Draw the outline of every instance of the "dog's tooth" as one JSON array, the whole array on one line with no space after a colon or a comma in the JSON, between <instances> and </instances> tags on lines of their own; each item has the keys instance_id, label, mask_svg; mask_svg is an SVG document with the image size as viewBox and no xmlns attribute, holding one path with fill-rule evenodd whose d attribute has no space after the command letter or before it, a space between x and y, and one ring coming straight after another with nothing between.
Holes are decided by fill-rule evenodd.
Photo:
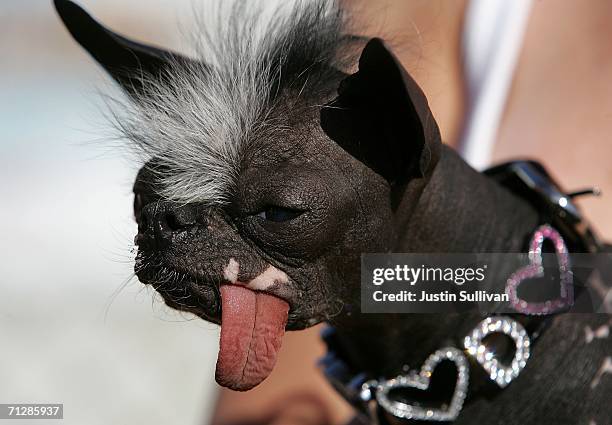
<instances>
[{"instance_id":1,"label":"dog's tooth","mask_svg":"<svg viewBox=\"0 0 612 425\"><path fill-rule=\"evenodd\" d=\"M261 274L257 276L247 283L247 287L254 290L265 290L271 287L276 284L284 284L288 283L289 279L287 274L281 270L277 268L270 264Z\"/></svg>"},{"instance_id":2,"label":"dog's tooth","mask_svg":"<svg viewBox=\"0 0 612 425\"><path fill-rule=\"evenodd\" d=\"M228 263L226 267L224 268L223 273L224 278L228 281L232 283L236 283L238 279L239 270L240 268L239 264L234 258L230 258Z\"/></svg>"}]
</instances>

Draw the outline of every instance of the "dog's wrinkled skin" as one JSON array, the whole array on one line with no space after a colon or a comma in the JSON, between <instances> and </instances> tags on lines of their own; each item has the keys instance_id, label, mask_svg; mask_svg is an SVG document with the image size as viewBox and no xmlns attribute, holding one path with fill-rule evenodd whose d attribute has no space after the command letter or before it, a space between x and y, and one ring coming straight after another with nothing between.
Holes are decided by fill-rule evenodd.
<instances>
[{"instance_id":1,"label":"dog's wrinkled skin","mask_svg":"<svg viewBox=\"0 0 612 425\"><path fill-rule=\"evenodd\" d=\"M538 222L538 214L532 207L467 166L456 154L441 144L439 133L424 95L383 42L373 38L360 50L358 68L355 74L329 73L327 83L309 96L308 107L294 100L303 95L289 90L281 94L275 118L283 122L284 132L259 133L241 162L240 173L226 203L212 206L205 203L182 203L163 198L159 178L167 164L158 164L155 157L140 171L135 184L135 213L138 223L136 271L140 281L155 286L170 307L194 313L207 320L220 324L221 312L220 285L238 282L254 282L265 273L272 278L256 289L275 295L290 304L287 329L298 330L326 320L336 326L357 368L375 376L395 376L406 363L415 368L445 341L464 334L481 319L475 314L435 316L423 315L362 315L359 310L359 254L367 252L519 252ZM610 347L608 340L583 344L581 328L602 326L608 317L560 316L538 344L522 376L492 403L485 399L466 406L457 423L542 423L543 416L555 423L604 423L610 412L605 401L612 385L606 376L591 390L591 382ZM111 73L132 98L142 95L138 72L165 77L168 60L187 63L192 60L149 46L133 43L105 30L66 1L55 0L61 15L77 40ZM544 397L525 396L525 391L539 391Z\"/></svg>"}]
</instances>

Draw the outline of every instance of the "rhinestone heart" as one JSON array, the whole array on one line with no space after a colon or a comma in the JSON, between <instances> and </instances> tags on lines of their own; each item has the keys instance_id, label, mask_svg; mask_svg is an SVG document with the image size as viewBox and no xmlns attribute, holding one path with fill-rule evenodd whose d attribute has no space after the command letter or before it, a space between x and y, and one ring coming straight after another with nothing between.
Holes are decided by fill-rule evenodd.
<instances>
[{"instance_id":1,"label":"rhinestone heart","mask_svg":"<svg viewBox=\"0 0 612 425\"><path fill-rule=\"evenodd\" d=\"M469 368L467 360L462 351L452 347L447 347L438 350L429 356L418 373L414 372L406 376L402 376L378 383L376 390L376 397L378 404L393 416L404 419L436 421L453 421L461 411L467 393L469 378ZM389 394L392 390L402 388L415 388L421 390L427 390L434 370L438 364L445 360L449 360L455 363L457 370L457 379L454 393L449 406L445 408L428 408L389 399Z\"/></svg>"},{"instance_id":2,"label":"rhinestone heart","mask_svg":"<svg viewBox=\"0 0 612 425\"><path fill-rule=\"evenodd\" d=\"M468 353L473 356L489 375L490 379L494 381L502 388L506 387L512 380L516 378L525 366L530 354L530 340L526 331L521 324L506 316L488 317L479 323L469 336L464 337L464 346ZM501 333L511 337L515 344L515 353L510 365L503 365L499 359L483 344L483 340L488 334Z\"/></svg>"},{"instance_id":3,"label":"rhinestone heart","mask_svg":"<svg viewBox=\"0 0 612 425\"><path fill-rule=\"evenodd\" d=\"M505 291L514 310L520 313L531 315L539 315L550 314L572 306L574 301L573 280L568 251L565 242L559 233L553 228L545 224L538 228L531 239L529 253L530 264L513 273L507 280ZM542 251L543 243L547 239L553 242L557 256L560 275L560 297L544 302L529 302L520 298L517 293L518 287L526 280L533 278L543 277L544 273L542 262Z\"/></svg>"}]
</instances>

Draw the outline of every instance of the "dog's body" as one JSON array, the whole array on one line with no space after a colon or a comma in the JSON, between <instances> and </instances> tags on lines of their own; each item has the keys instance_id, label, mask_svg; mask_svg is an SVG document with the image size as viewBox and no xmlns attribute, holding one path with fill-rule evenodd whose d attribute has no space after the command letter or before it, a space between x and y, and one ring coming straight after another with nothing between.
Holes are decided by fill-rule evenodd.
<instances>
[{"instance_id":1,"label":"dog's body","mask_svg":"<svg viewBox=\"0 0 612 425\"><path fill-rule=\"evenodd\" d=\"M610 325L610 316L603 314L565 314L556 317L534 346L532 356L520 379L502 391L492 391L491 396L481 394L473 400L469 400L454 424L511 424L548 423L553 424L608 423L611 409L608 401L612 388L612 383L598 378L611 354L609 339L594 339L591 332L597 329L606 330ZM539 213L526 201L515 196L490 179L472 169L450 149L444 149L438 165L410 219L400 220L405 226L394 252L522 252L539 219ZM403 314L360 314L358 306L350 316L340 316L331 321L352 367L371 376L396 376L406 364L417 370L428 356L447 342L455 342L468 333L481 318L478 312L442 315L426 314L409 315ZM358 293L354 304L359 306Z\"/></svg>"},{"instance_id":2,"label":"dog's body","mask_svg":"<svg viewBox=\"0 0 612 425\"><path fill-rule=\"evenodd\" d=\"M521 252L540 219L538 212L528 203L471 168L443 144L424 95L383 42L342 36L343 14L328 1L292 8L284 18L277 14L269 33L258 42L249 40L261 16L239 7L229 18L234 19L219 40L210 63L129 41L100 26L80 9L66 0L56 0L56 6L73 35L118 81L131 98L126 116L118 116L119 128L149 156L135 183L135 213L139 226L136 273L143 282L154 285L169 305L223 325L216 380L233 389L246 390L260 383L272 369L284 329L301 329L326 320L334 325L358 369L372 376L394 376L407 364L416 367L444 341L462 334L480 320L476 313L451 316L410 315L364 315L359 312L359 257L364 252ZM606 325L607 316L559 315L533 351L532 359L518 381L494 397L467 404L458 420L462 423L606 423L609 413L610 379L594 380L610 347L609 340L584 341L584 330ZM358 71L349 75L358 60Z\"/></svg>"}]
</instances>

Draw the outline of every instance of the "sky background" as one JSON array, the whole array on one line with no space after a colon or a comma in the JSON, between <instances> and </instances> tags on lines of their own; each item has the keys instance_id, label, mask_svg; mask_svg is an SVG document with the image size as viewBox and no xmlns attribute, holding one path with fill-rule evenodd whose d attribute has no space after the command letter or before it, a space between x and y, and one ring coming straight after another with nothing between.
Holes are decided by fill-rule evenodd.
<instances>
[{"instance_id":1,"label":"sky background","mask_svg":"<svg viewBox=\"0 0 612 425\"><path fill-rule=\"evenodd\" d=\"M150 291L134 279L123 285L132 274L132 241L136 228L131 216L131 185L138 167L108 138L109 128L101 114L103 107L98 92L118 94L117 88L81 48L68 35L54 11L51 0L1 0L0 13L0 403L64 403L64 424L205 424L215 397L214 369L218 340L218 327L168 309ZM188 20L192 2L183 0L77 1L105 24L129 36L181 50L176 23Z\"/></svg>"}]
</instances>

